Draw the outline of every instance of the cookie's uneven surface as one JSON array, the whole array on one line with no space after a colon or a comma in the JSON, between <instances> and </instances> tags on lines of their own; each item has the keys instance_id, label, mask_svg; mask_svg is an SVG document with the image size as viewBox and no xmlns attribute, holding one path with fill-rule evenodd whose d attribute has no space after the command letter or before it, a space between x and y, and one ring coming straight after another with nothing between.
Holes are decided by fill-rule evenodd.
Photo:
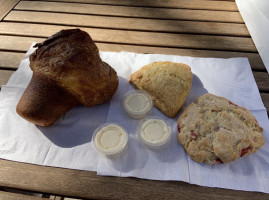
<instances>
[{"instance_id":1,"label":"cookie's uneven surface","mask_svg":"<svg viewBox=\"0 0 269 200\"><path fill-rule=\"evenodd\" d=\"M205 94L197 99L195 103L191 103L182 113L178 120L178 140L192 159L198 162L204 162L208 164L227 163L235 160L240 157L248 155L255 152L264 145L265 141L263 134L263 129L258 123L254 116L246 109L235 104L225 98L216 96L211 94Z\"/></svg>"}]
</instances>

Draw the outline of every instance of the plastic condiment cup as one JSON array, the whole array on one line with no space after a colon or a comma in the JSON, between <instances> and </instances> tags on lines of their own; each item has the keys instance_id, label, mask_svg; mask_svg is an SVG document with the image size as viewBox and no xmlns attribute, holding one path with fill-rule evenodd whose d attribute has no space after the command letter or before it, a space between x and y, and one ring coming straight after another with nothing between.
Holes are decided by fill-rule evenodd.
<instances>
[{"instance_id":1,"label":"plastic condiment cup","mask_svg":"<svg viewBox=\"0 0 269 200\"><path fill-rule=\"evenodd\" d=\"M150 148L155 149L163 148L170 144L172 138L171 129L168 123L164 120L159 117L155 116L150 116L145 118L139 122L137 136L140 141L146 146Z\"/></svg>"},{"instance_id":2,"label":"plastic condiment cup","mask_svg":"<svg viewBox=\"0 0 269 200\"><path fill-rule=\"evenodd\" d=\"M118 124L114 123L107 123L98 127L94 132L92 138L93 144L96 150L100 153L104 155L109 157L113 157L122 153L127 147L128 139L128 135L127 131Z\"/></svg>"},{"instance_id":3,"label":"plastic condiment cup","mask_svg":"<svg viewBox=\"0 0 269 200\"><path fill-rule=\"evenodd\" d=\"M124 109L130 117L131 117L135 119L139 119L143 118L150 113L151 109L152 111L153 104L151 96L146 92L141 90L131 90L124 94L122 101L122 104Z\"/></svg>"}]
</instances>

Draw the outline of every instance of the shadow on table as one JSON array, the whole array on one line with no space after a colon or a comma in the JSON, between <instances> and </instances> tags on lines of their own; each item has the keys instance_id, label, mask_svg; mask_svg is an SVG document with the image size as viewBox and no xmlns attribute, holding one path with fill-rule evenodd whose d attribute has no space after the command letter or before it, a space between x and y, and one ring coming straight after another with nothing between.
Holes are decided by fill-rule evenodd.
<instances>
[{"instance_id":1,"label":"shadow on table","mask_svg":"<svg viewBox=\"0 0 269 200\"><path fill-rule=\"evenodd\" d=\"M51 142L60 147L66 148L70 148L88 143L92 140L92 135L96 128L102 124L106 123L110 102L104 104L95 106L87 107L80 105L74 107L70 110L51 126L46 127L36 126L42 132L44 136L48 138ZM117 92L114 94L113 98L121 98L122 94L122 88L127 81L127 80L120 76L119 77L119 84Z\"/></svg>"},{"instance_id":2,"label":"shadow on table","mask_svg":"<svg viewBox=\"0 0 269 200\"><path fill-rule=\"evenodd\" d=\"M70 148L87 143L91 141L93 132L97 127L106 122L108 112L109 108L109 103L105 104L91 107L77 106L73 108L51 126L47 127L43 127L37 126L38 129L42 132L44 136L48 138L51 142L60 147L66 148ZM209 92L204 88L202 83L198 77L194 73L192 87L188 98L185 105L187 105L191 102L195 101L198 96L199 96Z\"/></svg>"},{"instance_id":3,"label":"shadow on table","mask_svg":"<svg viewBox=\"0 0 269 200\"><path fill-rule=\"evenodd\" d=\"M117 157L109 160L109 163L111 167L118 171L123 173L127 173L133 170L141 169L144 168L144 167L147 162L148 158L148 154L144 150L143 152L140 150L144 148L143 145L137 142L136 138L132 137L129 137L128 146L124 153L121 154Z\"/></svg>"},{"instance_id":4,"label":"shadow on table","mask_svg":"<svg viewBox=\"0 0 269 200\"><path fill-rule=\"evenodd\" d=\"M79 106L74 107L63 116L51 126L47 127L43 127L37 126L38 129L42 132L44 136L48 138L51 142L60 147L66 148L70 148L84 144L90 142L92 138L92 135L95 129L106 121L108 109L109 109L109 103L105 104L91 107Z\"/></svg>"}]
</instances>

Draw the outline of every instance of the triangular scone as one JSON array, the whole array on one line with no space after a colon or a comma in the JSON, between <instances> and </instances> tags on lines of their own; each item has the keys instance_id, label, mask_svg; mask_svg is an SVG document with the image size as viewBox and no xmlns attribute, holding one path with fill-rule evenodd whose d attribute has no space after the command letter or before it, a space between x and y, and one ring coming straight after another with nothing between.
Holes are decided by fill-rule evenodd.
<instances>
[{"instance_id":1,"label":"triangular scone","mask_svg":"<svg viewBox=\"0 0 269 200\"><path fill-rule=\"evenodd\" d=\"M181 108L184 104L190 91L192 83L192 78L193 76L190 68L188 65L180 63L167 62L155 62L145 66L131 75L129 81L134 87L134 88L147 91L151 96L153 100L155 106L160 109L163 113L169 117L175 117Z\"/></svg>"}]
</instances>

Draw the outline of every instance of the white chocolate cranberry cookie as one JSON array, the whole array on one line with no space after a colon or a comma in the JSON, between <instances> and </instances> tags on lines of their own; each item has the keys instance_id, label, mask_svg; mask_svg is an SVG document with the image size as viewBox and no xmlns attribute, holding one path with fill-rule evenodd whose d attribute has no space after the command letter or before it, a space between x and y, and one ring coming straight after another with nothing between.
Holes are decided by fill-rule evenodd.
<instances>
[{"instance_id":1,"label":"white chocolate cranberry cookie","mask_svg":"<svg viewBox=\"0 0 269 200\"><path fill-rule=\"evenodd\" d=\"M192 103L186 108L178 119L178 140L185 150L194 161L210 164L227 163L236 160L237 158L245 156L255 152L264 145L265 141L263 134L263 129L258 123L254 116L246 109L235 104L225 98L216 96L211 94L205 94L205 95L198 97L195 103Z\"/></svg>"}]
</instances>

